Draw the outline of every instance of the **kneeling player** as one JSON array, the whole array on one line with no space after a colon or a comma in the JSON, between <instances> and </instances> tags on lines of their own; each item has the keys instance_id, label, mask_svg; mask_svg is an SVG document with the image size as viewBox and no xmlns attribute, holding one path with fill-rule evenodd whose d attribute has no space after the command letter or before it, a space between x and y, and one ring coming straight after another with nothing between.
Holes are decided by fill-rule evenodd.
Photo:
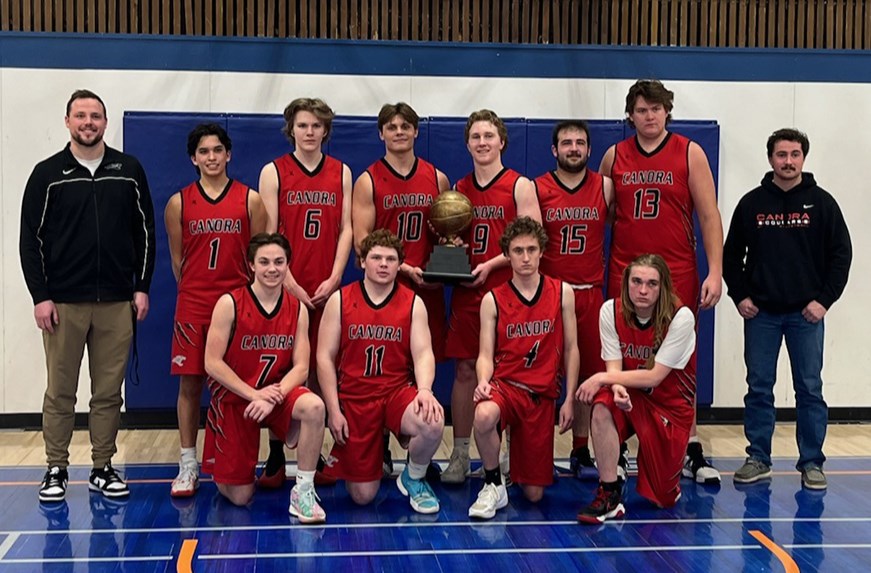
<instances>
[{"instance_id":1,"label":"kneeling player","mask_svg":"<svg viewBox=\"0 0 871 573\"><path fill-rule=\"evenodd\" d=\"M484 465L484 486L469 511L469 517L491 519L497 510L506 506L508 501L499 466L500 428L510 427L511 480L522 486L524 494L530 501L538 502L553 478L554 409L560 388L559 372L562 359L566 374L568 398L560 410L559 422L561 434L571 428L573 419L573 401L579 366L573 292L567 284L538 273L539 264L547 242L547 236L540 223L523 215L509 224L500 241L502 252L510 261L512 272L511 280L495 288L482 299L480 313L481 327L479 356L476 365L478 384L473 395L476 403L474 422L475 439Z\"/></svg>"},{"instance_id":2,"label":"kneeling player","mask_svg":"<svg viewBox=\"0 0 871 573\"><path fill-rule=\"evenodd\" d=\"M361 242L360 251L364 278L343 288L328 299L320 327L317 353L318 375L328 412L330 430L336 442L324 474L346 479L346 486L353 500L360 505L370 503L377 493L382 475L383 429L388 428L409 452L409 462L396 481L400 491L409 498L413 510L426 514L439 512L439 502L424 478L431 459L441 442L443 430L443 411L432 391L435 367L426 309L421 299L408 288L396 282L397 271L403 260L402 242L389 231L381 229L371 233Z\"/></svg>"},{"instance_id":3,"label":"kneeling player","mask_svg":"<svg viewBox=\"0 0 871 573\"><path fill-rule=\"evenodd\" d=\"M695 347L695 326L693 312L681 303L674 293L669 269L660 255L639 256L624 270L620 299L605 301L600 312L600 333L606 370L587 379L578 390L577 397L583 402L593 404L591 428L600 477L600 486L593 502L578 514L579 521L596 524L623 515L622 482L617 476L619 443L637 433L639 441L637 491L659 507L672 507L680 497L679 479L694 417L694 400L696 389L695 369L689 361Z\"/></svg>"},{"instance_id":4,"label":"kneeling player","mask_svg":"<svg viewBox=\"0 0 871 573\"><path fill-rule=\"evenodd\" d=\"M290 257L290 245L282 235L261 233L252 238L248 248L247 257L254 275L254 283L221 296L215 307L206 343L205 366L210 378L211 401L208 415L203 469L212 473L220 493L237 505L246 505L253 496L261 423L282 438L290 448L298 446L298 465L297 482L291 493L289 511L303 523L325 522L325 513L319 505L314 486L315 469L324 434L324 406L322 400L303 386L308 372L309 352L307 312L304 306L283 287Z\"/></svg>"}]
</instances>

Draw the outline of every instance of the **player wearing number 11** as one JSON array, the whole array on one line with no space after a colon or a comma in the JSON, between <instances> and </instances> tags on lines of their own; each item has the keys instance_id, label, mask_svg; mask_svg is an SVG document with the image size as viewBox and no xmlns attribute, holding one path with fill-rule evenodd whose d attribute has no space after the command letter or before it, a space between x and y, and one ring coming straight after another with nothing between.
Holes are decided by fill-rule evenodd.
<instances>
[{"instance_id":1,"label":"player wearing number 11","mask_svg":"<svg viewBox=\"0 0 871 573\"><path fill-rule=\"evenodd\" d=\"M220 296L250 282L246 261L246 250L250 237L265 229L265 213L259 195L245 185L231 179L227 176L227 166L230 161L232 142L224 129L216 124L200 124L188 135L187 150L200 178L172 196L165 209L165 225L167 230L173 272L178 282L178 293L173 334L171 374L181 376L177 406L181 451L180 470L171 487L172 497L188 497L194 494L198 486L196 443L200 414L200 403L205 381L204 357L206 337L214 306Z\"/></svg>"}]
</instances>

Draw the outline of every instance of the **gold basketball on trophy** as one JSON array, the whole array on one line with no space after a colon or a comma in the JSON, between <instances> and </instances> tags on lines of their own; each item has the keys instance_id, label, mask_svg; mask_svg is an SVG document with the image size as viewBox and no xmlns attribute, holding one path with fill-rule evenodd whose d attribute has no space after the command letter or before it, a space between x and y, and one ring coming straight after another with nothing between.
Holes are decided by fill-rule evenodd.
<instances>
[{"instance_id":1,"label":"gold basketball on trophy","mask_svg":"<svg viewBox=\"0 0 871 573\"><path fill-rule=\"evenodd\" d=\"M454 239L468 227L472 220L473 210L470 200L464 194L451 190L440 192L433 202L430 209L430 222L432 226L439 235L447 239L448 244L452 243Z\"/></svg>"}]
</instances>

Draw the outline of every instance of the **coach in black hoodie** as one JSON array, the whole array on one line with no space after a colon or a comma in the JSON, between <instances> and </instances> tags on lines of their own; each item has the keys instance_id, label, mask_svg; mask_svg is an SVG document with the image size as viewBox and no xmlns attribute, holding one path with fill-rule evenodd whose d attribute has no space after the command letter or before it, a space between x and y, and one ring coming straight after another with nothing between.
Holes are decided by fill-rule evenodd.
<instances>
[{"instance_id":1,"label":"coach in black hoodie","mask_svg":"<svg viewBox=\"0 0 871 573\"><path fill-rule=\"evenodd\" d=\"M744 321L745 344L744 349L748 388L745 398L744 429L749 443L746 462L734 475L734 482L751 483L771 476L771 442L775 424L774 387L779 349L785 336L792 369L797 408L797 435L799 458L796 467L801 473L803 487L823 490L828 486L822 468L825 457L822 450L827 427L827 406L823 398L821 372L823 360L824 315L845 289L852 258L851 240L841 211L834 197L818 186L812 174L801 170L810 146L807 135L794 129L782 129L773 133L767 142L768 158L773 171L766 174L760 186L746 194L739 203L733 215L724 249L723 274L731 297Z\"/></svg>"}]
</instances>

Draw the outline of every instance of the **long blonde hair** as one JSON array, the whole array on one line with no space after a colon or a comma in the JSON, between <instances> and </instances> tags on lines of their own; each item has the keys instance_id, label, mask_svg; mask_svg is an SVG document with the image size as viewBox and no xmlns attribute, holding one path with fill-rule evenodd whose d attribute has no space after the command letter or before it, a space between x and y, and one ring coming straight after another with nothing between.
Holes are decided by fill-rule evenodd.
<instances>
[{"instance_id":1,"label":"long blonde hair","mask_svg":"<svg viewBox=\"0 0 871 573\"><path fill-rule=\"evenodd\" d=\"M680 302L674 291L670 270L663 258L656 254L643 254L633 260L624 270L622 278L621 295L622 319L632 328L637 328L636 323L637 314L629 295L629 280L633 268L643 266L655 269L659 274L660 290L651 319L654 329L654 336L653 351L644 366L648 369L652 369L655 361L655 355L661 345Z\"/></svg>"}]
</instances>

